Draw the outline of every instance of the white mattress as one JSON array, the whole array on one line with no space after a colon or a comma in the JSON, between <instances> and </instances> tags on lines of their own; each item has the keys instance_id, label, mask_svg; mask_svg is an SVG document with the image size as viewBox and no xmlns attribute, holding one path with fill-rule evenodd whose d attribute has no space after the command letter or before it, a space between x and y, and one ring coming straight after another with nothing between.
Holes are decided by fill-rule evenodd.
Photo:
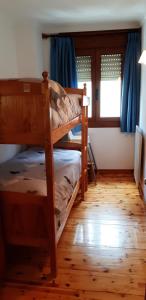
<instances>
[{"instance_id":1,"label":"white mattress","mask_svg":"<svg viewBox=\"0 0 146 300\"><path fill-rule=\"evenodd\" d=\"M0 165L0 190L3 191L19 192L26 193L31 193L35 195L47 195L46 183L45 164L45 156L43 148L32 148L28 150L23 152L22 152L17 155L12 159ZM81 156L80 151L70 150L54 149L55 189L55 203L56 213L60 213L67 204L72 194L74 187L76 183L80 178L81 166Z\"/></svg>"}]
</instances>

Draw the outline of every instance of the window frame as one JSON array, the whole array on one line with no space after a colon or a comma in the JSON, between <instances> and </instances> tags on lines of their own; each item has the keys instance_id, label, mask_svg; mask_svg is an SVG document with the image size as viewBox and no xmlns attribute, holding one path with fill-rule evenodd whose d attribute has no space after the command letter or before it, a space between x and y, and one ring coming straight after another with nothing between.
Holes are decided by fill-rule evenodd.
<instances>
[{"instance_id":1,"label":"window frame","mask_svg":"<svg viewBox=\"0 0 146 300\"><path fill-rule=\"evenodd\" d=\"M75 44L75 56L91 56L91 68L92 90L92 117L88 119L88 123L89 127L93 128L98 127L120 127L120 117L100 117L100 85L101 55L108 54L121 54L122 62L121 69L122 67L121 74L121 78L123 75L123 68L124 56L126 47L128 32L121 33L121 34L114 31L112 34L111 30L109 33L101 32L94 34L90 36L88 33L83 35L79 34L74 38ZM98 90L98 99L96 99L96 90Z\"/></svg>"},{"instance_id":2,"label":"window frame","mask_svg":"<svg viewBox=\"0 0 146 300\"><path fill-rule=\"evenodd\" d=\"M100 117L100 96L100 82L101 78L100 76L101 72L97 70L98 75L96 75L97 81L96 86L98 90L98 93L99 97L96 101L97 103L97 107L94 107L95 111L97 112L96 115L94 122L94 126L95 125L98 127L120 127L120 117ZM97 60L96 64L97 68L99 65L99 70L101 70L101 55L112 54L121 54L121 61L122 59L121 66L121 81L122 83L123 67L124 49L120 47L115 47L117 48L113 48L97 50L96 54Z\"/></svg>"},{"instance_id":3,"label":"window frame","mask_svg":"<svg viewBox=\"0 0 146 300\"><path fill-rule=\"evenodd\" d=\"M91 49L80 49L76 52L76 56L90 56L91 58L91 70L92 90L92 117L88 119L89 127L93 128L96 127L120 127L120 117L100 117L100 77L101 71L100 73L101 67L101 55L108 54L121 54L122 63L121 68L121 79L122 81L123 70L124 52L125 52L123 48L121 47L111 47L113 48ZM98 91L98 97L96 100L96 91Z\"/></svg>"}]
</instances>

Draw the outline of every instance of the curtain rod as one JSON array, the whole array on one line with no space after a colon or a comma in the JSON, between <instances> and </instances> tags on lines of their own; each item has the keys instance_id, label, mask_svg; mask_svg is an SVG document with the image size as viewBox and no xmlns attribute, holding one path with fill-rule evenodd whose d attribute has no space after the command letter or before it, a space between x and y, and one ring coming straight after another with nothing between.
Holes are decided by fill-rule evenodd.
<instances>
[{"instance_id":1,"label":"curtain rod","mask_svg":"<svg viewBox=\"0 0 146 300\"><path fill-rule=\"evenodd\" d=\"M42 39L46 39L52 37L68 37L66 36L70 37L74 35L70 32L66 33L67 32L63 33L59 33L51 34L42 33Z\"/></svg>"},{"instance_id":2,"label":"curtain rod","mask_svg":"<svg viewBox=\"0 0 146 300\"><path fill-rule=\"evenodd\" d=\"M91 36L96 35L109 34L124 33L137 32L141 32L141 27L137 28L127 29L111 30L96 31L92 31L76 32L66 32L62 33L50 34L42 33L42 39L46 39L52 37L67 37L67 36L71 37L86 36L93 35Z\"/></svg>"}]
</instances>

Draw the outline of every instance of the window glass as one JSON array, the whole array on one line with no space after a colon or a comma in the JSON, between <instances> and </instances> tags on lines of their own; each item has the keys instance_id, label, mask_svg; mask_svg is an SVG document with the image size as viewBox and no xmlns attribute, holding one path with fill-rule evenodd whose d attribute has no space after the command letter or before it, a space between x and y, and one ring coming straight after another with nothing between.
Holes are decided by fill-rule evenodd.
<instances>
[{"instance_id":1,"label":"window glass","mask_svg":"<svg viewBox=\"0 0 146 300\"><path fill-rule=\"evenodd\" d=\"M90 103L88 107L88 117L92 117L92 88L91 71L91 56L77 56L76 59L77 74L78 88L83 88L83 84L86 83L87 93L87 95L90 99Z\"/></svg>"},{"instance_id":2,"label":"window glass","mask_svg":"<svg viewBox=\"0 0 146 300\"><path fill-rule=\"evenodd\" d=\"M120 117L120 109L121 89L121 54L110 54L108 55L101 55L101 70L100 91L100 117Z\"/></svg>"}]
</instances>

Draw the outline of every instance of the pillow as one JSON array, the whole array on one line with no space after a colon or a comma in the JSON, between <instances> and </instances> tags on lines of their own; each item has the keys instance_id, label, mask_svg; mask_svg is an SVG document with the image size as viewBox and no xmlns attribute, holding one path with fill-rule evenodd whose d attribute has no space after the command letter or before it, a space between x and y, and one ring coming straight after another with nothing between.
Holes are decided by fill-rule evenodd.
<instances>
[{"instance_id":1,"label":"pillow","mask_svg":"<svg viewBox=\"0 0 146 300\"><path fill-rule=\"evenodd\" d=\"M55 101L56 100L58 99L56 98L61 98L66 96L67 94L64 89L59 83L52 80L49 80L49 85L52 90L52 95Z\"/></svg>"}]
</instances>

